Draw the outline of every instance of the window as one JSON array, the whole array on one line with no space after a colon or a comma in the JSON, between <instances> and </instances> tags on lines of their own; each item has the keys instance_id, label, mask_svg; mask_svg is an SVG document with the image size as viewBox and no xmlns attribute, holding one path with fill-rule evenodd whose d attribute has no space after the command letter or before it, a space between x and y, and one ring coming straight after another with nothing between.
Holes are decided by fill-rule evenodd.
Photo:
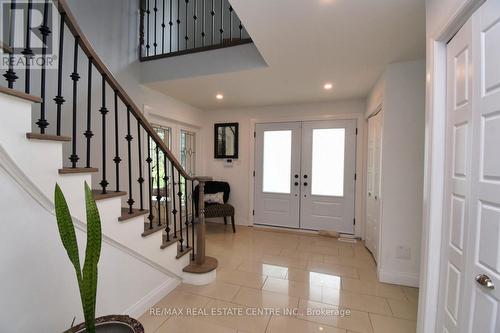
<instances>
[{"instance_id":1,"label":"window","mask_svg":"<svg viewBox=\"0 0 500 333\"><path fill-rule=\"evenodd\" d=\"M194 176L195 172L195 165L196 137L195 133L185 130L181 130L180 154L181 160L181 164L182 166L190 176Z\"/></svg>"},{"instance_id":2,"label":"window","mask_svg":"<svg viewBox=\"0 0 500 333\"><path fill-rule=\"evenodd\" d=\"M159 161L157 160L156 151L156 145L152 139L150 139L150 154L152 159L151 168L153 187L154 189L158 188L157 174L157 169L159 169L159 188L166 188L164 179L165 175L163 153L159 150ZM167 127L157 126L159 125L153 125L154 130L170 150L172 137L171 134L171 128ZM167 170L166 176L170 177L171 170Z\"/></svg>"},{"instance_id":3,"label":"window","mask_svg":"<svg viewBox=\"0 0 500 333\"><path fill-rule=\"evenodd\" d=\"M181 130L180 145L180 161L181 165L188 174L188 175L193 176L195 175L195 166L196 154L195 156L196 148L196 133L185 130ZM184 205L186 201L185 199L186 193L184 184L185 184L184 178L181 178L182 205ZM191 190L189 187L187 190L187 201L189 202L192 198L191 194Z\"/></svg>"},{"instance_id":4,"label":"window","mask_svg":"<svg viewBox=\"0 0 500 333\"><path fill-rule=\"evenodd\" d=\"M345 138L345 128L333 128L329 129L313 129L312 157L312 176L311 195L336 196L342 197L344 194L344 172Z\"/></svg>"},{"instance_id":5,"label":"window","mask_svg":"<svg viewBox=\"0 0 500 333\"><path fill-rule=\"evenodd\" d=\"M263 192L272 193L281 193L288 194L291 190L291 171L292 137L292 130L281 130L279 131L265 131L263 139Z\"/></svg>"}]
</instances>

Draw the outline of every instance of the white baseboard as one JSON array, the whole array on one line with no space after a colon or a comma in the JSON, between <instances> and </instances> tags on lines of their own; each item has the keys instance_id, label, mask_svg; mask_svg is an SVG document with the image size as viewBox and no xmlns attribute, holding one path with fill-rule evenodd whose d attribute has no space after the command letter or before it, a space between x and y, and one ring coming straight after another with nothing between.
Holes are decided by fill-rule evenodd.
<instances>
[{"instance_id":1,"label":"white baseboard","mask_svg":"<svg viewBox=\"0 0 500 333\"><path fill-rule=\"evenodd\" d=\"M419 275L415 274L410 274L398 272L383 270L379 270L378 273L379 280L382 282L418 288L419 286Z\"/></svg>"},{"instance_id":2,"label":"white baseboard","mask_svg":"<svg viewBox=\"0 0 500 333\"><path fill-rule=\"evenodd\" d=\"M164 297L167 295L180 284L180 280L173 278L168 278L168 280L163 283L141 299L135 304L125 310L123 314L129 315L131 317L135 318L139 318L143 314L151 307L160 301Z\"/></svg>"}]
</instances>

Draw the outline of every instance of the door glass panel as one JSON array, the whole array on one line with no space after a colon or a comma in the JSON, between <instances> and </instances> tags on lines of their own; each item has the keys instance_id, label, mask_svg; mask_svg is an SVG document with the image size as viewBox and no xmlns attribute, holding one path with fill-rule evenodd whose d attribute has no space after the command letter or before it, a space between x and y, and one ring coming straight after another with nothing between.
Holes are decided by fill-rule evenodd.
<instances>
[{"instance_id":1,"label":"door glass panel","mask_svg":"<svg viewBox=\"0 0 500 333\"><path fill-rule=\"evenodd\" d=\"M292 130L282 130L280 131L264 131L263 144L263 192L280 193L284 193L289 194L291 191L291 171L292 137Z\"/></svg>"},{"instance_id":2,"label":"door glass panel","mask_svg":"<svg viewBox=\"0 0 500 333\"><path fill-rule=\"evenodd\" d=\"M344 194L344 165L345 143L345 129L341 128L336 128L332 129L313 129L312 158L311 195L336 196L342 197Z\"/></svg>"}]
</instances>

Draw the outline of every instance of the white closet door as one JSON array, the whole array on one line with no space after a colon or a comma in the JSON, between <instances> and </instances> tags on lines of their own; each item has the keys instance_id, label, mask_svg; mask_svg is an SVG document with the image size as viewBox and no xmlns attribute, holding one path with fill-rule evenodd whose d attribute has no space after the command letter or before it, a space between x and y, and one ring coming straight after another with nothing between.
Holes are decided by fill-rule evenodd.
<instances>
[{"instance_id":1,"label":"white closet door","mask_svg":"<svg viewBox=\"0 0 500 333\"><path fill-rule=\"evenodd\" d=\"M485 3L473 18L473 71L474 75L473 100L473 143L471 197L471 227L468 233L469 248L467 252L467 275L465 279L467 297L464 302L467 309L464 314L466 322L463 332L500 333L500 0L490 0Z\"/></svg>"},{"instance_id":2,"label":"white closet door","mask_svg":"<svg viewBox=\"0 0 500 333\"><path fill-rule=\"evenodd\" d=\"M465 252L468 248L466 236L469 227L470 186L471 182L472 112L472 24L470 19L447 45L447 105L445 185L442 249L442 254L440 278L441 287L438 308L438 327L436 332L444 332L455 333L462 332L464 299L464 280L468 278L465 274Z\"/></svg>"},{"instance_id":3,"label":"white closet door","mask_svg":"<svg viewBox=\"0 0 500 333\"><path fill-rule=\"evenodd\" d=\"M380 231L380 186L381 164L382 130L382 110L368 120L368 154L367 177L367 197L366 220L365 245L372 253L376 261L378 262Z\"/></svg>"}]
</instances>

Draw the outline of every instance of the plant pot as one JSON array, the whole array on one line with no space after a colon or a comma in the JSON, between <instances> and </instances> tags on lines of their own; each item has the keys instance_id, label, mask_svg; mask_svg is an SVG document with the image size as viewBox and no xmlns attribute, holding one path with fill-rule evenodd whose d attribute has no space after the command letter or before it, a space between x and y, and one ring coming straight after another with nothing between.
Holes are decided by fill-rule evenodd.
<instances>
[{"instance_id":1,"label":"plant pot","mask_svg":"<svg viewBox=\"0 0 500 333\"><path fill-rule=\"evenodd\" d=\"M144 333L144 329L141 323L137 320L125 315L108 315L96 319L96 333ZM85 323L82 323L66 331L65 333L85 333Z\"/></svg>"}]
</instances>

